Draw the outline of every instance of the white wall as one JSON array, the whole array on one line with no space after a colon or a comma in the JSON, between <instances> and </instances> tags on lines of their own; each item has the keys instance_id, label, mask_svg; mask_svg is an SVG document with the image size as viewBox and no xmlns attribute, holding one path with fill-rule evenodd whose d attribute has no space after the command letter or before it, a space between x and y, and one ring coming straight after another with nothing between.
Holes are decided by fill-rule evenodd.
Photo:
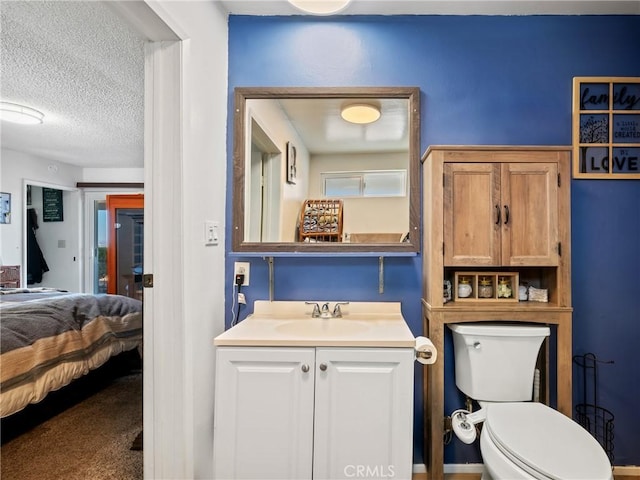
<instances>
[{"instance_id":1,"label":"white wall","mask_svg":"<svg viewBox=\"0 0 640 480\"><path fill-rule=\"evenodd\" d=\"M4 264L11 265L23 265L24 201L24 181L65 189L75 189L76 182L80 180L82 173L81 168L58 162L36 157L11 150L2 149L0 160L0 191L12 193L12 224L0 225L0 255ZM77 291L80 284L80 276L79 259L79 240L80 235L79 200L78 195L66 196L64 222L54 222L58 225L46 225L50 228L38 233L38 241L46 254L45 258L51 269L43 279L47 282L52 281L56 287ZM66 246L58 249L58 240L64 240ZM40 214L39 222L42 227L42 215ZM59 270L56 274L53 269Z\"/></svg>"},{"instance_id":2,"label":"white wall","mask_svg":"<svg viewBox=\"0 0 640 480\"><path fill-rule=\"evenodd\" d=\"M155 355L169 355L183 363L183 389L175 392L175 396L182 396L185 406L184 418L187 424L183 429L189 438L162 438L154 443L154 452L145 452L145 466L148 453L157 456L183 454L187 457L171 463L167 468L184 468L174 472L154 472L166 478L212 478L213 424L215 360L213 338L224 330L224 282L225 238L216 246L204 246L204 225L206 220L219 221L221 234L225 231L227 78L227 16L216 3L195 1L149 1L148 5L183 39L183 61L182 72L184 92L175 92L183 98L182 216L182 223L175 226L182 229L182 284L171 293L184 305L182 318L173 318L172 322L183 322L184 344L172 346L171 351L156 352ZM181 418L161 418L158 422L180 422ZM155 403L165 402L170 399L154 398ZM145 398L145 409L152 399Z\"/></svg>"},{"instance_id":3,"label":"white wall","mask_svg":"<svg viewBox=\"0 0 640 480\"><path fill-rule=\"evenodd\" d=\"M82 182L129 182L140 183L144 182L144 168L84 168L82 174Z\"/></svg>"}]
</instances>

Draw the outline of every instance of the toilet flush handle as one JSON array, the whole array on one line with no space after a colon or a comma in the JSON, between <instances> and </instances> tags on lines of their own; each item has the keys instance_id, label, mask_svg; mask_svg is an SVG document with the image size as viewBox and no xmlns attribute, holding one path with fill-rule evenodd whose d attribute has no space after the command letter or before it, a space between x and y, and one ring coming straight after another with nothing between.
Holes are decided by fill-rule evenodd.
<instances>
[{"instance_id":1,"label":"toilet flush handle","mask_svg":"<svg viewBox=\"0 0 640 480\"><path fill-rule=\"evenodd\" d=\"M472 347L477 350L481 348L481 342L477 340L475 341L472 342L474 343L467 343L468 348L469 347Z\"/></svg>"}]
</instances>

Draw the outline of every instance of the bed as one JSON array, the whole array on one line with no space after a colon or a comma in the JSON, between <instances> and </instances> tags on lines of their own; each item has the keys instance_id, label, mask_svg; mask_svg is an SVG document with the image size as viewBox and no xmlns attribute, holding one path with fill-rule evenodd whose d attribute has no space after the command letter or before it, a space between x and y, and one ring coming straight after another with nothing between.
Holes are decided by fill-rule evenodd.
<instances>
[{"instance_id":1,"label":"bed","mask_svg":"<svg viewBox=\"0 0 640 480\"><path fill-rule=\"evenodd\" d=\"M6 417L21 410L29 404L39 402L51 391L57 390L106 363L111 357L126 351L142 347L142 301L119 295L100 294L96 295L65 292L47 288L30 289L0 289L0 417Z\"/></svg>"}]
</instances>

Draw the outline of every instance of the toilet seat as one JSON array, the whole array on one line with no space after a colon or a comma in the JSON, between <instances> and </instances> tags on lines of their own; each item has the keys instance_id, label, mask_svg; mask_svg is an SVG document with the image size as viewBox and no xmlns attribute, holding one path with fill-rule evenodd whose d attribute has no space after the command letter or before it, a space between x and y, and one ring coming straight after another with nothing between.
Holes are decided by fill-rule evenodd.
<instances>
[{"instance_id":1,"label":"toilet seat","mask_svg":"<svg viewBox=\"0 0 640 480\"><path fill-rule=\"evenodd\" d=\"M510 460L535 478L559 480L579 479L584 480L608 480L612 478L611 465L604 451L597 441L584 429L578 424L562 414L540 403L519 402L515 403L494 403L486 405L487 417L483 427L497 448Z\"/></svg>"}]
</instances>

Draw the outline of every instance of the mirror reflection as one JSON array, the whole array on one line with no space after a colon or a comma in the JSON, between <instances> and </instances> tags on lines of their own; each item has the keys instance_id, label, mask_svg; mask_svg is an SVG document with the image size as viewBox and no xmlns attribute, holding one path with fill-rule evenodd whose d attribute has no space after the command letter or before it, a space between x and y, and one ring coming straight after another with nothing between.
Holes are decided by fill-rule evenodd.
<instances>
[{"instance_id":1,"label":"mirror reflection","mask_svg":"<svg viewBox=\"0 0 640 480\"><path fill-rule=\"evenodd\" d=\"M339 89L296 88L282 89L236 89L236 117L234 127L234 251L364 251L415 251L419 250L418 207L418 116L418 88L385 88Z\"/></svg>"}]
</instances>

